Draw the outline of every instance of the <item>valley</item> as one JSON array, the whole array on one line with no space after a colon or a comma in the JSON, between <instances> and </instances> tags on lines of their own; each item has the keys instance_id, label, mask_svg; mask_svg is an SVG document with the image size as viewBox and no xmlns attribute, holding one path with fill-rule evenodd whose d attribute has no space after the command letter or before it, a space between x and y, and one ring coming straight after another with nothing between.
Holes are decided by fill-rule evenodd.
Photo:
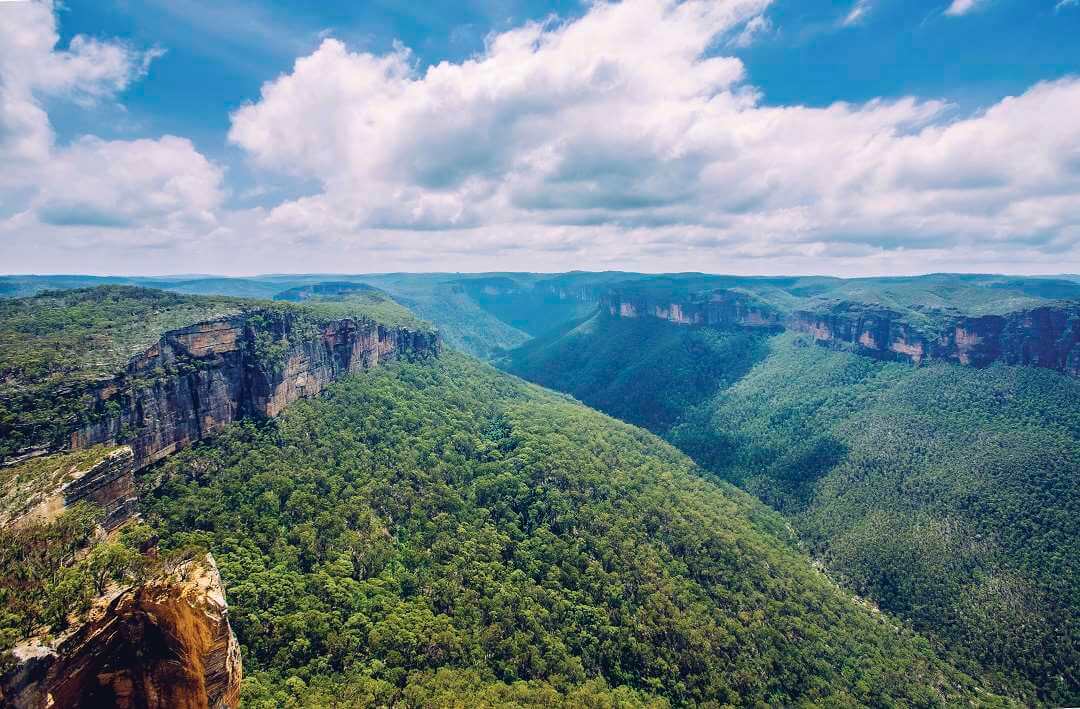
<instances>
[{"instance_id":1,"label":"valley","mask_svg":"<svg viewBox=\"0 0 1080 709\"><path fill-rule=\"evenodd\" d=\"M163 291L127 284L57 291L45 280L18 283L39 294L0 302L5 516L16 524L2 541L8 665L3 696L36 697L71 660L69 637L87 637L104 607L152 588L187 599L183 569L214 566L239 661L215 680L221 701L249 706L438 705L476 696L491 704L748 705L952 706L1066 703L1075 696L1080 569L1067 549L1077 537L1080 382L1073 375L1076 347L1072 280L937 276L857 285L837 279L732 279L714 276L570 273L216 279ZM116 666L98 693L164 681L159 673ZM953 332L964 322L996 322L961 359ZM41 543L42 565L16 574L30 535ZM897 332L924 347L919 358L890 345ZM13 604L30 587L49 601L40 607ZM804 325L810 312L829 325L829 337ZM27 665L30 646L58 659ZM96 658L122 654L118 646L87 648ZM188 646L166 646L161 659L193 652ZM857 308L837 303L856 292L868 300ZM228 295L247 290L275 300Z\"/></svg>"}]
</instances>

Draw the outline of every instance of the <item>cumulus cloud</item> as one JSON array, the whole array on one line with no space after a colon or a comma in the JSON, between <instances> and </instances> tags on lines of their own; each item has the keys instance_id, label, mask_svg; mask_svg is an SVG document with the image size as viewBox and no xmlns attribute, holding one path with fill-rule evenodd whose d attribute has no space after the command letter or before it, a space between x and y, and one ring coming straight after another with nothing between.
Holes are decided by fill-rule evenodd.
<instances>
[{"instance_id":1,"label":"cumulus cloud","mask_svg":"<svg viewBox=\"0 0 1080 709\"><path fill-rule=\"evenodd\" d=\"M88 135L68 145L57 145L48 115L40 102L47 96L84 104L111 99L145 75L151 62L161 54L159 50L138 51L118 43L105 42L80 35L73 37L67 48L60 48L53 3L38 1L0 4L0 162L6 167L0 174L0 219L5 216L23 231L37 225L92 227L173 229L189 225L212 223L221 198L222 171L204 158L188 140L169 135L157 140L105 141Z\"/></svg>"},{"instance_id":2,"label":"cumulus cloud","mask_svg":"<svg viewBox=\"0 0 1080 709\"><path fill-rule=\"evenodd\" d=\"M256 174L295 182L297 197L266 207L232 211L223 206L223 172L181 137L114 142L88 137L57 147L39 98L47 93L77 100L107 100L139 77L152 57L119 45L83 39L59 50L52 11L38 15L38 32L0 37L0 143L8 168L0 180L0 239L22 264L53 263L77 243L90 245L112 270L147 267L138 249L168 250L177 268L236 272L611 268L768 272L892 273L937 270L1048 271L1080 262L1080 123L1080 78L1050 81L968 113L946 103L912 97L817 107L769 104L754 87L739 59L724 54L768 29L769 0L626 0L594 3L578 20L531 23L489 36L483 51L465 61L422 67L404 46L384 54L355 51L332 37L262 88L258 99L232 113L228 140L245 152ZM15 51L41 67L11 80Z\"/></svg>"},{"instance_id":3,"label":"cumulus cloud","mask_svg":"<svg viewBox=\"0 0 1080 709\"><path fill-rule=\"evenodd\" d=\"M34 202L40 221L54 225L135 226L156 222L172 228L213 224L220 201L221 170L196 151L190 141L170 135L157 140L105 141L87 136L64 150L42 170L42 190Z\"/></svg>"},{"instance_id":4,"label":"cumulus cloud","mask_svg":"<svg viewBox=\"0 0 1080 709\"><path fill-rule=\"evenodd\" d=\"M532 24L490 37L484 53L462 63L444 63L419 71L405 48L383 55L352 51L332 38L263 89L259 100L234 112L229 137L257 166L320 182L319 193L281 204L262 218L266 228L322 238L407 231L445 234L428 239L439 249L475 234L475 249L493 247L491 231L512 235L538 250L577 243L583 254L602 242L610 254L682 248L710 249L719 258L771 259L795 253L820 259L950 250L955 259L966 253L1046 255L1076 248L1080 184L1080 126L1068 118L1080 108L1080 80L1045 83L968 116L941 102L910 98L817 108L767 105L746 80L741 62L715 50L764 15L767 0L628 0L618 4L596 4L576 22ZM559 233L554 242L538 236Z\"/></svg>"}]
</instances>

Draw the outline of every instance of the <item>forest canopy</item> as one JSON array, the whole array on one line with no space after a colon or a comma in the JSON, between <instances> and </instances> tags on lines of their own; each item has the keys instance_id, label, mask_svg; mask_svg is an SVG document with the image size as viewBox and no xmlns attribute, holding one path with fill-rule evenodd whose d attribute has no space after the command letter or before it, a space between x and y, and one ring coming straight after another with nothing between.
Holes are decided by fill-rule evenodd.
<instances>
[{"instance_id":1,"label":"forest canopy","mask_svg":"<svg viewBox=\"0 0 1080 709\"><path fill-rule=\"evenodd\" d=\"M206 546L218 560L249 675L244 695L252 707L349 697L409 699L439 696L527 697L538 705L596 695L634 705L648 702L793 705L797 703L938 705L993 700L972 679L940 659L925 640L850 599L798 555L781 520L739 490L699 478L689 460L653 436L462 357L451 353L432 364L399 363L351 377L332 387L327 398L294 404L279 420L233 425L222 436L172 457L155 472L164 482L146 506L147 518L161 531L163 547Z\"/></svg>"}]
</instances>

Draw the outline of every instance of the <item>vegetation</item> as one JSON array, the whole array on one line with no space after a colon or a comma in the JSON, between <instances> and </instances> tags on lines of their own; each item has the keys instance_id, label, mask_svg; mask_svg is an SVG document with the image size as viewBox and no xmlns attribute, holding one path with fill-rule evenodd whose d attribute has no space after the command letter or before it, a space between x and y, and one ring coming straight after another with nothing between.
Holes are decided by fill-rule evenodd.
<instances>
[{"instance_id":1,"label":"vegetation","mask_svg":"<svg viewBox=\"0 0 1080 709\"><path fill-rule=\"evenodd\" d=\"M686 411L708 400L713 394L736 381L768 352L764 335L746 330L721 331L707 328L691 328L649 318L626 320L597 315L548 336L536 339L497 360L498 365L535 382L573 395L584 402L618 418L662 433L676 423Z\"/></svg>"},{"instance_id":2,"label":"vegetation","mask_svg":"<svg viewBox=\"0 0 1080 709\"><path fill-rule=\"evenodd\" d=\"M314 336L330 320L354 318L425 331L432 328L388 299L361 297L336 301L299 304L218 297L188 296L128 286L102 286L95 288L65 291L48 291L26 299L0 300L0 461L31 448L60 448L71 431L103 414L94 397L94 386L115 377L125 378L128 361L155 345L165 332L224 317L242 317L250 337L242 343L270 371L283 365L283 356L291 345ZM198 369L199 361L182 361L176 365ZM163 369L152 376L164 376L168 373Z\"/></svg>"},{"instance_id":3,"label":"vegetation","mask_svg":"<svg viewBox=\"0 0 1080 709\"><path fill-rule=\"evenodd\" d=\"M328 705L334 702L399 701L418 706L451 699L497 705L513 698L525 705L713 703L721 704L938 705L995 700L937 657L926 641L846 597L776 534L784 525L740 491L700 479L687 459L652 436L451 353L434 364L397 363L334 384L327 398L296 403L279 419L233 425L212 441L177 454L152 473L165 481L145 507L166 548L200 544L212 550L227 587L232 622L241 642L249 675L244 697L251 706Z\"/></svg>"},{"instance_id":4,"label":"vegetation","mask_svg":"<svg viewBox=\"0 0 1080 709\"><path fill-rule=\"evenodd\" d=\"M418 318L409 310L396 302L386 293L362 283L344 283L340 284L317 284L313 286L290 289L276 295L275 300L303 302L307 310L327 318L366 317L387 326L403 327L415 330L431 330L430 324Z\"/></svg>"},{"instance_id":5,"label":"vegetation","mask_svg":"<svg viewBox=\"0 0 1080 709\"><path fill-rule=\"evenodd\" d=\"M1069 551L1080 537L1080 494L1075 475L1080 466L1080 382L1036 368L1000 367L978 370L945 365L920 368L883 363L815 347L800 347L798 337L786 336L775 340L771 358L671 432L670 439L713 471L740 484L774 506L789 513L813 552L856 589L952 646L963 648L1017 687L1032 682L1046 702L1075 703L1080 697L1080 556Z\"/></svg>"},{"instance_id":6,"label":"vegetation","mask_svg":"<svg viewBox=\"0 0 1080 709\"><path fill-rule=\"evenodd\" d=\"M137 553L160 533L168 555L210 548L219 562L248 671L243 697L249 706L329 706L376 703L552 706L785 705L992 705L1001 701L978 685L1034 703L1080 704L1080 555L1072 552L1080 535L1080 383L1047 370L997 366L985 370L882 362L814 345L804 336L680 326L650 318L625 320L590 315L591 298L609 286L633 297L695 299L719 287L742 291L775 309L890 308L916 327L931 328L945 315L1003 312L1080 294L1077 280L938 275L911 279L748 278L611 274L380 274L328 282L321 276L164 280L156 284L179 291L265 294L298 291L302 304L181 295L116 284L0 302L0 461L33 446L58 446L95 411L90 392L168 330L231 314L245 319L245 342L263 368L279 367L290 344L314 335L327 320L351 316L414 329L429 329L399 302L437 323L450 346L498 360L501 366L661 434L705 468L706 473L658 439L451 353L437 363L399 363L337 383L323 399L295 404L280 420L235 424L217 439L176 455L147 473L166 482L145 504L149 521L104 544L94 529L98 511L79 505L52 522L25 521L0 532L0 652L30 634L62 632L102 590L143 578L156 556ZM36 495L112 449L97 448L0 468L6 521ZM84 282L66 277L0 279L0 295ZM809 565L807 550L839 581L884 610L856 601Z\"/></svg>"},{"instance_id":7,"label":"vegetation","mask_svg":"<svg viewBox=\"0 0 1080 709\"><path fill-rule=\"evenodd\" d=\"M479 306L502 321L532 337L544 335L566 323L585 317L595 311L595 304L591 298L581 298L579 293L573 291L575 284L565 282L567 278L545 280L535 283L525 282L504 276L476 277L461 281L462 287Z\"/></svg>"},{"instance_id":8,"label":"vegetation","mask_svg":"<svg viewBox=\"0 0 1080 709\"><path fill-rule=\"evenodd\" d=\"M101 541L95 535L101 510L82 502L64 511L56 520L31 519L0 529L0 670L6 670L13 661L9 651L18 642L30 636L62 631L90 609L93 599L101 594L112 584L135 583L146 577L154 567L154 558L141 554L142 548L153 533L144 525L131 525L122 532L116 541Z\"/></svg>"},{"instance_id":9,"label":"vegetation","mask_svg":"<svg viewBox=\"0 0 1080 709\"><path fill-rule=\"evenodd\" d=\"M0 467L0 525L9 524L23 515L35 502L58 490L61 485L70 481L79 473L88 470L117 450L117 446L99 445L85 449L53 455L33 457L16 464Z\"/></svg>"},{"instance_id":10,"label":"vegetation","mask_svg":"<svg viewBox=\"0 0 1080 709\"><path fill-rule=\"evenodd\" d=\"M894 613L995 677L995 683L1049 703L1074 704L1080 701L1080 556L1072 552L1080 535L1080 493L1075 476L1080 467L1080 382L1044 369L998 366L981 370L941 364L919 368L825 349L794 333L772 337L674 326L663 321L602 318L601 322L511 352L505 363L514 371L660 433L717 476L737 484L788 516L811 552L851 588ZM711 343L693 350L688 343Z\"/></svg>"}]
</instances>

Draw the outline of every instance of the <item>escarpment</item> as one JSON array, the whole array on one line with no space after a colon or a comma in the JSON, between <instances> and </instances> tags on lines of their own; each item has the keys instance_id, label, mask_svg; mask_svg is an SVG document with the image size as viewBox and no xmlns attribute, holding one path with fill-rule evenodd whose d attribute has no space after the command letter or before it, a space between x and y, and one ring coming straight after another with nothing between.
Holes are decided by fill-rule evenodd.
<instances>
[{"instance_id":1,"label":"escarpment","mask_svg":"<svg viewBox=\"0 0 1080 709\"><path fill-rule=\"evenodd\" d=\"M780 329L782 322L780 314L770 306L750 296L730 291L716 291L695 299L678 300L644 295L626 296L611 292L600 299L601 311L617 317L652 317L688 325L736 326L771 329Z\"/></svg>"},{"instance_id":2,"label":"escarpment","mask_svg":"<svg viewBox=\"0 0 1080 709\"><path fill-rule=\"evenodd\" d=\"M319 394L328 384L346 374L370 368L390 359L432 356L438 352L439 344L436 333L389 327L365 320L343 319L316 325L304 325L289 315L246 314L203 323L165 333L156 345L131 360L124 371L95 385L90 392L89 421L76 426L70 433L69 448L82 449L99 443L121 441L132 447L135 471L217 431L233 421L248 416L275 416L292 401Z\"/></svg>"},{"instance_id":3,"label":"escarpment","mask_svg":"<svg viewBox=\"0 0 1080 709\"><path fill-rule=\"evenodd\" d=\"M817 343L854 349L857 353L881 358L907 360L917 364L933 360L950 361L961 365L981 367L996 363L1037 366L1080 378L1080 303L1067 302L997 314L974 316L951 312L930 314L919 318L917 324L907 315L884 307L844 301L817 308L785 312L750 295L732 291L719 291L680 300L610 293L601 299L601 312L621 318L654 317L680 324L785 329L806 333Z\"/></svg>"},{"instance_id":4,"label":"escarpment","mask_svg":"<svg viewBox=\"0 0 1080 709\"><path fill-rule=\"evenodd\" d=\"M364 317L328 317L321 311L295 306L274 307L257 304L193 324L149 334L139 354L86 374L80 371L51 373L38 379L7 377L0 401L0 463L4 451L13 452L2 469L4 505L0 506L0 521L25 517L48 520L81 499L104 509L103 527L110 531L130 516L135 502L134 473L244 417L273 417L295 400L317 395L341 376L374 367L387 360L436 357L441 347L437 333L429 328L386 325ZM95 351L68 358L80 364L102 359Z\"/></svg>"},{"instance_id":5,"label":"escarpment","mask_svg":"<svg viewBox=\"0 0 1080 709\"><path fill-rule=\"evenodd\" d=\"M0 507L0 525L16 524L24 520L52 521L65 509L82 502L94 505L102 510L100 524L105 531L113 530L133 514L137 499L133 450L128 446L101 446L85 455L59 455L26 462L14 468L14 473L3 488L3 503Z\"/></svg>"},{"instance_id":6,"label":"escarpment","mask_svg":"<svg viewBox=\"0 0 1080 709\"><path fill-rule=\"evenodd\" d=\"M951 361L963 365L982 367L995 363L1043 367L1076 377L1080 376L1080 305L1068 304L1035 308L997 315L972 316L958 315L942 316L924 327L917 327L904 320L901 314L882 308L870 308L856 304L842 303L827 312L798 311L788 319L788 327L810 335L818 342L851 346L865 354L909 360L917 364L929 360Z\"/></svg>"},{"instance_id":7,"label":"escarpment","mask_svg":"<svg viewBox=\"0 0 1080 709\"><path fill-rule=\"evenodd\" d=\"M239 645L229 623L223 587L214 560L208 556L187 562L140 585L116 590L96 600L86 619L52 641L33 639L13 648L14 664L0 679L0 704L20 709L98 707L153 709L191 709L234 707L238 704L242 669Z\"/></svg>"}]
</instances>

